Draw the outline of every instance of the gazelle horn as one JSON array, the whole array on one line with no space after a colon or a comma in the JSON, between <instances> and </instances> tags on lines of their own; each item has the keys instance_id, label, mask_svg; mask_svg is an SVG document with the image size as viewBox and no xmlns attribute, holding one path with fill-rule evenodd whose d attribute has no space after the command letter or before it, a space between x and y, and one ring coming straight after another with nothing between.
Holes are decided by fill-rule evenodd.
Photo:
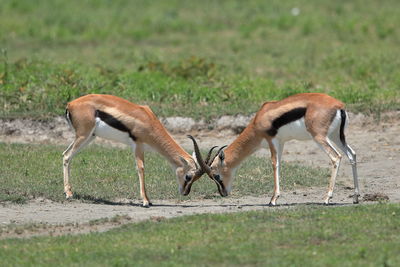
<instances>
[{"instance_id":1,"label":"gazelle horn","mask_svg":"<svg viewBox=\"0 0 400 267\"><path fill-rule=\"evenodd\" d=\"M191 139L193 142L195 154L199 164L201 168L201 171L206 173L210 176L212 176L211 174L211 170L209 166L204 162L201 154L197 143L194 137L190 135L186 136ZM210 150L209 155L207 158L210 156L211 158L211 153L214 148L214 147Z\"/></svg>"}]
</instances>

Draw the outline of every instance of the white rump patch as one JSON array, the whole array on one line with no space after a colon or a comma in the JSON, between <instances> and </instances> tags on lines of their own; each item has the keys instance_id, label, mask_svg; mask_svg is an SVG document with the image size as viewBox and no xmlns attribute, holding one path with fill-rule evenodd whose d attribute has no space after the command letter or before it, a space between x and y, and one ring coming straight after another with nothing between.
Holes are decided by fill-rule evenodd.
<instances>
[{"instance_id":1,"label":"white rump patch","mask_svg":"<svg viewBox=\"0 0 400 267\"><path fill-rule=\"evenodd\" d=\"M329 128L328 132L328 136L335 136L339 137L340 131L340 126L342 121L341 114L340 110L337 110L336 114ZM347 119L347 115L346 113L346 117Z\"/></svg>"}]
</instances>

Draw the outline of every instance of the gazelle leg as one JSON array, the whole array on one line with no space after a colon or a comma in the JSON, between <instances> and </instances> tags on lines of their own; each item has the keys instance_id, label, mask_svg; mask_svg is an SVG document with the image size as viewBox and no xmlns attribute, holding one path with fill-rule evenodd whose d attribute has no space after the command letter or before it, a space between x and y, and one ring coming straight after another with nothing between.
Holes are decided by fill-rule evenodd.
<instances>
[{"instance_id":1,"label":"gazelle leg","mask_svg":"<svg viewBox=\"0 0 400 267\"><path fill-rule=\"evenodd\" d=\"M358 197L360 196L357 168L356 154L354 151L345 141L343 142L338 138L333 138L333 140L336 146L344 153L345 153L349 160L351 165L352 165L352 171L354 184L354 188L353 203L355 204L359 203Z\"/></svg>"},{"instance_id":2,"label":"gazelle leg","mask_svg":"<svg viewBox=\"0 0 400 267\"><path fill-rule=\"evenodd\" d=\"M75 139L68 147L63 153L63 162L64 184L64 191L67 199L72 198L73 194L72 189L69 182L70 172L70 164L75 154L77 153L84 147L88 144L95 138L93 135L93 131L91 131L89 135L85 136L77 136Z\"/></svg>"},{"instance_id":3,"label":"gazelle leg","mask_svg":"<svg viewBox=\"0 0 400 267\"><path fill-rule=\"evenodd\" d=\"M76 138L75 139L67 148L62 154L63 156L71 150L75 142Z\"/></svg>"},{"instance_id":4,"label":"gazelle leg","mask_svg":"<svg viewBox=\"0 0 400 267\"><path fill-rule=\"evenodd\" d=\"M354 183L354 190L355 190L353 198L353 203L355 204L359 203L358 197L360 196L359 186L358 179L357 167L356 154L352 148L348 145L346 143L347 152L346 154L348 157L352 166L352 170Z\"/></svg>"},{"instance_id":5,"label":"gazelle leg","mask_svg":"<svg viewBox=\"0 0 400 267\"><path fill-rule=\"evenodd\" d=\"M273 195L270 201L269 205L274 206L276 205L276 202L280 195L280 167L281 159L283 148L283 143L281 143L276 140L271 140L270 142L269 140L269 145L271 153L271 158L273 167L274 175L274 188Z\"/></svg>"},{"instance_id":6,"label":"gazelle leg","mask_svg":"<svg viewBox=\"0 0 400 267\"><path fill-rule=\"evenodd\" d=\"M335 181L338 173L342 156L341 155L334 147L331 143L330 139L328 137L320 136L316 136L318 137L314 137L314 141L326 152L331 160L332 164L332 168L330 180L327 195L325 198L324 202L325 204L329 204L329 202L333 195L333 190L335 185Z\"/></svg>"},{"instance_id":7,"label":"gazelle leg","mask_svg":"<svg viewBox=\"0 0 400 267\"><path fill-rule=\"evenodd\" d=\"M149 207L151 204L147 196L144 179L144 151L143 144L139 143L136 143L136 145L132 145L133 151L134 149L135 157L140 185L140 194L143 200L143 207Z\"/></svg>"}]
</instances>

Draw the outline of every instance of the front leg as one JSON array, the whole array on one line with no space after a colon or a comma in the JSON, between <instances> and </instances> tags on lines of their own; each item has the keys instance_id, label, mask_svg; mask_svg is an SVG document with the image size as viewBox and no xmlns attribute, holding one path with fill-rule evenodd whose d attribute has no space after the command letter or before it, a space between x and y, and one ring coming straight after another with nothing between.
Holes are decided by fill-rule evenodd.
<instances>
[{"instance_id":1,"label":"front leg","mask_svg":"<svg viewBox=\"0 0 400 267\"><path fill-rule=\"evenodd\" d=\"M326 196L324 199L324 204L326 205L330 204L330 200L332 199L334 187L340 164L342 156L336 149L332 144L332 141L327 137L323 135L318 135L313 137L315 142L316 142L321 149L328 155L331 161L332 166L331 170L331 174L329 182L328 191Z\"/></svg>"},{"instance_id":2,"label":"front leg","mask_svg":"<svg viewBox=\"0 0 400 267\"><path fill-rule=\"evenodd\" d=\"M143 207L144 207L148 208L151 204L152 205L147 196L144 180L144 151L143 144L139 143L138 142L134 148L135 158L136 162L139 179L140 185L140 194L143 200Z\"/></svg>"},{"instance_id":3,"label":"front leg","mask_svg":"<svg viewBox=\"0 0 400 267\"><path fill-rule=\"evenodd\" d=\"M279 182L280 178L280 165L283 148L283 142L282 145L279 141L272 139L274 140L268 141L269 145L271 154L271 158L273 167L274 175L274 192L269 204L271 206L275 206L276 202L280 195L280 186Z\"/></svg>"}]
</instances>

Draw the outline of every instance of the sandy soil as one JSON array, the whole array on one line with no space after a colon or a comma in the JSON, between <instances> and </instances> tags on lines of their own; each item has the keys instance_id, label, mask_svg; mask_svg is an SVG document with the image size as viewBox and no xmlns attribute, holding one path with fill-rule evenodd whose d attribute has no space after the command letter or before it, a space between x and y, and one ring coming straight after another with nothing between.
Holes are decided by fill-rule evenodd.
<instances>
[{"instance_id":1,"label":"sandy soil","mask_svg":"<svg viewBox=\"0 0 400 267\"><path fill-rule=\"evenodd\" d=\"M216 200L203 200L178 202L174 200L152 200L154 205L148 209L140 207L139 203L128 200L118 200L110 204L104 204L84 203L74 200L63 203L58 203L43 199L37 199L23 205L0 203L0 238L16 236L21 237L42 234L54 235L83 233L93 231L104 231L127 222L150 220L160 221L164 219L178 216L203 213L212 213L267 209L288 208L301 204L321 204L326 188L310 188L288 192L282 191L278 203L279 207L267 207L272 192L266 192L260 197L223 198ZM372 201L385 200L392 202L400 202L400 165L400 112L386 113L378 123L372 118L352 114L350 119L351 123L347 131L348 142L357 153L361 192L361 204ZM67 145L74 137L61 117L50 121L42 122L27 120L6 120L0 121L0 142L37 143L63 143ZM240 125L233 129L222 126L213 130L202 131L196 126L185 130L185 134L173 125L169 128L178 142L192 151L190 140L186 138L186 133L191 133L197 137L201 146L205 148L215 145L229 144L235 137ZM329 161L326 155L311 141L304 142L292 141L285 144L284 161L295 161L312 166L329 167ZM353 182L349 163L344 158L339 172L338 181L340 185L335 188L333 200L334 205L352 205ZM267 149L261 149L255 154L269 160L269 153ZM34 223L35 227L21 229L17 226ZM109 142L99 141L109 146Z\"/></svg>"}]
</instances>

